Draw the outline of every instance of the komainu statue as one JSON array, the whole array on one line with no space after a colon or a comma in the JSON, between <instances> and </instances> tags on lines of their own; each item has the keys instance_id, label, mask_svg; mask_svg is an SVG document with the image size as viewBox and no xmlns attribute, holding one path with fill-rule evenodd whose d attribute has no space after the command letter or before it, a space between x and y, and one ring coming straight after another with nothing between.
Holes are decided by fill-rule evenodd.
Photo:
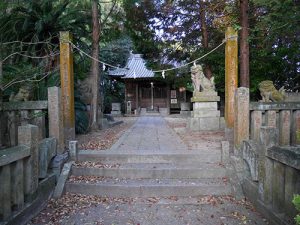
<instances>
[{"instance_id":1,"label":"komainu statue","mask_svg":"<svg viewBox=\"0 0 300 225\"><path fill-rule=\"evenodd\" d=\"M285 92L284 87L281 87L278 91L275 87L273 83L273 81L267 80L260 82L259 85L260 94L262 98L261 102L271 102L271 101L275 102L284 101L286 96L285 97Z\"/></svg>"},{"instance_id":2,"label":"komainu statue","mask_svg":"<svg viewBox=\"0 0 300 225\"><path fill-rule=\"evenodd\" d=\"M203 72L202 66L200 65L195 65L191 67L191 77L193 84L194 89L194 93L197 92L208 92L215 91L215 87L214 78L213 76L211 79L206 78Z\"/></svg>"},{"instance_id":3,"label":"komainu statue","mask_svg":"<svg viewBox=\"0 0 300 225\"><path fill-rule=\"evenodd\" d=\"M20 87L18 92L17 94L11 93L10 98L9 96L9 101L13 102L26 101L30 101L32 98L32 87L24 85Z\"/></svg>"}]
</instances>

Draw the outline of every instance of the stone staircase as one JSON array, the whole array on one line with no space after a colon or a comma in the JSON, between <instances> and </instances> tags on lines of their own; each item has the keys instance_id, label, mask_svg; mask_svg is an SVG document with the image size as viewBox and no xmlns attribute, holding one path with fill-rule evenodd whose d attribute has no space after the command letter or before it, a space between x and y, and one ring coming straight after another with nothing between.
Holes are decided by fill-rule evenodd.
<instances>
[{"instance_id":1,"label":"stone staircase","mask_svg":"<svg viewBox=\"0 0 300 225\"><path fill-rule=\"evenodd\" d=\"M210 195L215 196L232 195L232 188L228 181L228 176L226 170L221 162L221 151L218 147L201 151L179 151L175 152L143 151L138 152L136 151L116 152L112 151L92 151L84 150L79 153L79 162L73 165L70 178L66 184L66 191L69 192L90 195L97 195L111 197L165 197L169 196L190 197L203 196Z\"/></svg>"}]
</instances>

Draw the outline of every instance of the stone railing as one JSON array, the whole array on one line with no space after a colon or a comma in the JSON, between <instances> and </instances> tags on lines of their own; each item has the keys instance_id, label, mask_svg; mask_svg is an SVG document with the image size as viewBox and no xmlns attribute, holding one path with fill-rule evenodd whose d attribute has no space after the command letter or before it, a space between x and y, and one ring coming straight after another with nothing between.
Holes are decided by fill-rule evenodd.
<instances>
[{"instance_id":1,"label":"stone railing","mask_svg":"<svg viewBox=\"0 0 300 225\"><path fill-rule=\"evenodd\" d=\"M48 173L48 168L50 161L56 154L56 138L46 139L39 142L39 128L34 125L18 126L18 139L19 145L14 147L8 148L0 151L0 215L0 224L2 221L5 225L9 220L11 224L18 224L20 220L24 220L24 211L30 211L31 206L36 204L37 200L46 199L49 195L55 184L55 176Z\"/></svg>"},{"instance_id":2,"label":"stone railing","mask_svg":"<svg viewBox=\"0 0 300 225\"><path fill-rule=\"evenodd\" d=\"M260 211L270 218L274 224L291 224L296 214L296 210L292 203L293 195L296 194L300 194L300 146L290 146L286 145L282 146L279 145L280 137L279 139L280 129L268 126L261 126L259 134L259 140L255 141L249 140L244 140L241 149L242 156L250 171L250 177L245 177L243 180L242 185L245 195L253 201Z\"/></svg>"},{"instance_id":3,"label":"stone railing","mask_svg":"<svg viewBox=\"0 0 300 225\"><path fill-rule=\"evenodd\" d=\"M48 107L48 101L28 101L26 102L3 102L1 109L2 113L1 118L1 124L3 124L1 127L2 142L4 146L11 147L18 145L17 140L17 132L18 126L29 124L33 124L39 127L39 135L40 139L46 138L46 129L45 118L47 113Z\"/></svg>"},{"instance_id":4,"label":"stone railing","mask_svg":"<svg viewBox=\"0 0 300 225\"><path fill-rule=\"evenodd\" d=\"M239 159L245 163L244 175L240 177L241 184L245 195L256 205L257 209L265 215L270 220L272 224L292 224L296 211L292 203L293 194L300 194L300 102L288 103L249 103L249 91L245 88L238 88L236 92L235 101L234 147L235 160ZM240 171L237 163L232 160L236 167L236 171Z\"/></svg>"},{"instance_id":5,"label":"stone railing","mask_svg":"<svg viewBox=\"0 0 300 225\"><path fill-rule=\"evenodd\" d=\"M18 126L23 126L27 124L32 124L38 126L38 139L41 140L47 137L55 137L58 141L58 149L64 151L63 117L61 106L61 93L60 88L56 87L49 87L48 90L48 97L49 101L38 101L16 102L6 102L0 103L0 151L4 148L16 146L19 145L17 135ZM45 122L48 121L48 124Z\"/></svg>"},{"instance_id":6,"label":"stone railing","mask_svg":"<svg viewBox=\"0 0 300 225\"><path fill-rule=\"evenodd\" d=\"M0 151L0 223L19 224L23 223L36 213L37 209L45 202L53 190L63 164L68 156L65 152L63 118L61 106L61 100L60 89L57 87L52 87L48 89L48 101L28 102L2 103L0 113L2 119L1 124L2 134L7 134L15 141L9 143L12 147L5 143L9 148L3 149L3 141ZM4 123L9 126L2 126L3 118L5 118L4 113L15 120L10 124ZM47 113L47 118L48 124L45 123L45 113ZM39 115L32 118L32 112ZM48 132L45 131L45 127L49 128ZM29 123L34 121L35 125ZM49 137L45 138L47 132ZM6 129L4 133L2 128ZM14 119L18 116L18 120Z\"/></svg>"},{"instance_id":7,"label":"stone railing","mask_svg":"<svg viewBox=\"0 0 300 225\"><path fill-rule=\"evenodd\" d=\"M250 102L250 139L256 141L260 140L259 139L260 126L265 126L274 127L278 129L279 133L279 145L300 145L300 102L290 103L268 103Z\"/></svg>"},{"instance_id":8,"label":"stone railing","mask_svg":"<svg viewBox=\"0 0 300 225\"><path fill-rule=\"evenodd\" d=\"M17 211L21 210L24 206L25 200L25 196L29 194L30 190L28 190L31 185L31 180L27 179L23 176L25 170L31 170L31 168L28 168L28 162L30 155L30 148L26 146L20 145L20 146L9 148L5 150L0 152L0 178L1 182L0 187L0 220L7 220L11 216L13 211ZM25 186L27 190L23 190ZM23 167L25 163L25 168Z\"/></svg>"}]
</instances>

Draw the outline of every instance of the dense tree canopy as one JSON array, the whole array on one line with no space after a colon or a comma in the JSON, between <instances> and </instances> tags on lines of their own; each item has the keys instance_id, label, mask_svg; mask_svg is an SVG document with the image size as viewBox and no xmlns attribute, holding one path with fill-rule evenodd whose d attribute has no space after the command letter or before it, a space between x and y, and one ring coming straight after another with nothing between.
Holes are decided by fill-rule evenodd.
<instances>
[{"instance_id":1,"label":"dense tree canopy","mask_svg":"<svg viewBox=\"0 0 300 225\"><path fill-rule=\"evenodd\" d=\"M193 60L208 52L223 41L225 28L231 26L240 31L241 25L240 1L225 0L185 0L119 0L117 1L99 1L99 19L101 23L100 44L100 59L114 65L124 65L128 54L130 50L143 54L152 69L162 69L177 66ZM0 40L1 46L0 65L1 83L2 87L14 81L18 81L36 74L36 78L42 78L45 73L53 71L53 74L38 84L42 86L52 85L47 83L57 83L60 79L54 79L57 60L54 56L46 60L22 57L22 54L41 57L57 53L58 49L58 33L62 30L70 30L74 35L74 43L83 50L91 54L92 33L91 12L91 1L67 0L42 1L31 0L27 1L1 1L0 8ZM295 91L300 89L300 0L249 0L249 34L248 41L250 52L250 86L252 93L257 93L257 84L262 80L270 79L274 81L277 87L284 85L288 90ZM208 77L211 72L216 78L218 90L222 92L224 88L224 48L222 47L200 61L207 69L205 72ZM75 73L76 79L82 79L90 73L91 60L75 51ZM189 84L189 67L168 72L165 81L181 86ZM7 95L22 83L17 83L4 90ZM42 42L34 45L23 44L13 41L32 42ZM111 86L106 90L114 90ZM111 4L115 4L112 10ZM12 44L4 44L12 41ZM39 94L41 99L43 94Z\"/></svg>"},{"instance_id":2,"label":"dense tree canopy","mask_svg":"<svg viewBox=\"0 0 300 225\"><path fill-rule=\"evenodd\" d=\"M157 46L160 54L160 62L174 65L190 61L202 55L221 42L224 37L224 28L230 25L239 31L241 27L239 20L240 16L239 1L221 1L217 0L201 1L202 0L194 1L190 0L184 1L175 0L171 1L156 0L152 1L148 0L142 1L131 1L131 7L127 16L127 23L132 25L129 28L137 46L144 46L137 49L144 53L147 45L142 45L145 35L147 39L146 43ZM262 80L269 79L274 80L277 86L285 85L288 90L299 90L300 76L299 78L300 68L300 39L299 35L300 31L299 23L300 13L300 1L294 0L281 1L279 0L251 0L249 3L249 36L248 40L250 51L250 85L252 92L257 92L257 84ZM224 83L224 54L222 49L210 55L199 63L210 65L213 74L217 79L219 90L222 90ZM205 47L205 36L202 32L207 32L208 43ZM135 25L135 21L141 21L143 22ZM203 30L203 22L207 26ZM180 71L176 71L173 75L180 73ZM157 64L160 68L164 65ZM184 72L188 72L187 68Z\"/></svg>"}]
</instances>

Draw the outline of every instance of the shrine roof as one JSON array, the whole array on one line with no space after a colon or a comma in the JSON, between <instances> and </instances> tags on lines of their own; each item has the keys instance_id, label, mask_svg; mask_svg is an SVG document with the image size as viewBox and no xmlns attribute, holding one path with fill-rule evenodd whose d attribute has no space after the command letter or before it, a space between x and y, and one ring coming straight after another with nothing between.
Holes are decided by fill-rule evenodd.
<instances>
[{"instance_id":1,"label":"shrine roof","mask_svg":"<svg viewBox=\"0 0 300 225\"><path fill-rule=\"evenodd\" d=\"M154 77L154 73L150 70L146 68L145 62L141 54L133 54L131 53L126 65L125 68L120 68L108 71L110 76L113 77L120 77L123 79L127 79L146 78L152 78Z\"/></svg>"}]
</instances>

